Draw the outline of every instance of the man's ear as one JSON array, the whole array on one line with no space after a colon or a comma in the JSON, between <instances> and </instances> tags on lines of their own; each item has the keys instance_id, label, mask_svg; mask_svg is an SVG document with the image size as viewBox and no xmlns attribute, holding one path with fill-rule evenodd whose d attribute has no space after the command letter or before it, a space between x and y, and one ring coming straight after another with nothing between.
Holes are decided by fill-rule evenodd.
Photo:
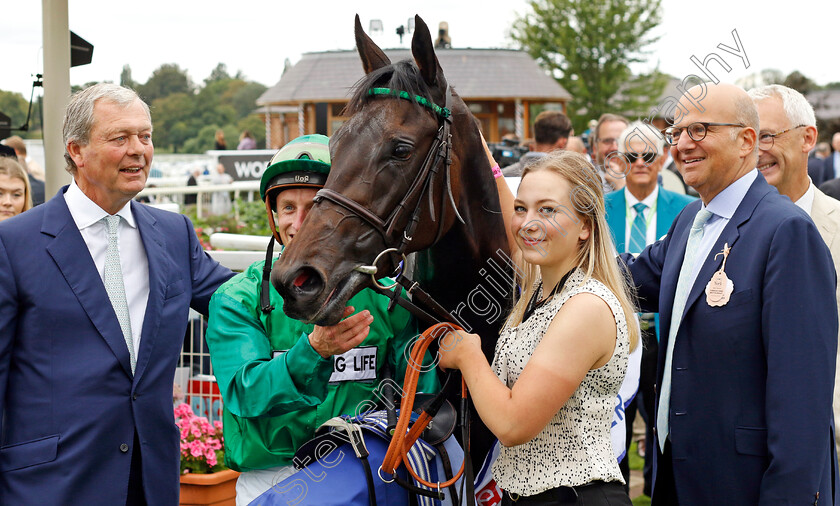
<instances>
[{"instance_id":1,"label":"man's ear","mask_svg":"<svg viewBox=\"0 0 840 506\"><path fill-rule=\"evenodd\" d=\"M810 153L814 148L817 142L818 135L816 127L812 126L806 126L804 135L803 140L802 152L806 153Z\"/></svg>"},{"instance_id":2,"label":"man's ear","mask_svg":"<svg viewBox=\"0 0 840 506\"><path fill-rule=\"evenodd\" d=\"M755 150L757 139L757 135L756 130L750 127L744 127L739 137L742 139L741 156L750 156Z\"/></svg>"},{"instance_id":3,"label":"man's ear","mask_svg":"<svg viewBox=\"0 0 840 506\"><path fill-rule=\"evenodd\" d=\"M66 146L66 150L77 167L83 166L83 157L81 153L81 146L74 141L69 141Z\"/></svg>"}]
</instances>

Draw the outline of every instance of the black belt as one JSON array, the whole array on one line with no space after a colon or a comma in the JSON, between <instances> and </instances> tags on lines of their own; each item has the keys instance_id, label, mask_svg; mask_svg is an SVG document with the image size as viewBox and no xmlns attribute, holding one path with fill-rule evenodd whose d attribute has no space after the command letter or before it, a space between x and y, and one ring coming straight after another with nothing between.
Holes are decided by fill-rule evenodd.
<instances>
[{"instance_id":1,"label":"black belt","mask_svg":"<svg viewBox=\"0 0 840 506\"><path fill-rule=\"evenodd\" d=\"M524 496L506 491L504 492L513 504L527 504L533 502L539 502L543 503L550 502L562 502L577 501L578 494L574 487L561 486L547 490L536 495Z\"/></svg>"}]
</instances>

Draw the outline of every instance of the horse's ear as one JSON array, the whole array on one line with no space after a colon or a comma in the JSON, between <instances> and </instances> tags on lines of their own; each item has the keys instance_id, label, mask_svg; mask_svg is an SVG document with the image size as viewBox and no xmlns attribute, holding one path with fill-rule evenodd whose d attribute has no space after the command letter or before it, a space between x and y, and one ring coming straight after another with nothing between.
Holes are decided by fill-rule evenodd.
<instances>
[{"instance_id":1,"label":"horse's ear","mask_svg":"<svg viewBox=\"0 0 840 506\"><path fill-rule=\"evenodd\" d=\"M391 64L390 60L384 53L372 40L364 31L361 24L359 14L355 15L355 36L357 49L362 61L364 72L368 74L373 71Z\"/></svg>"},{"instance_id":2,"label":"horse's ear","mask_svg":"<svg viewBox=\"0 0 840 506\"><path fill-rule=\"evenodd\" d=\"M433 43L428 27L422 19L417 15L415 15L415 28L412 40L412 54L423 78L427 85L431 87L445 88L446 84L441 67L435 54Z\"/></svg>"}]
</instances>

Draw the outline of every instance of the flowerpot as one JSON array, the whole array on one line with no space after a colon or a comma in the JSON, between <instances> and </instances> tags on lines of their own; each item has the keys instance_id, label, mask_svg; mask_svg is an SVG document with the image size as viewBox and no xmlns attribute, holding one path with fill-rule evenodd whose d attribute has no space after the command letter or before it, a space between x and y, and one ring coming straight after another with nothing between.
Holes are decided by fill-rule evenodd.
<instances>
[{"instance_id":1,"label":"flowerpot","mask_svg":"<svg viewBox=\"0 0 840 506\"><path fill-rule=\"evenodd\" d=\"M240 473L227 469L219 472L208 474L188 474L180 476L180 498L179 505L184 506L235 506L235 490L236 480Z\"/></svg>"}]
</instances>

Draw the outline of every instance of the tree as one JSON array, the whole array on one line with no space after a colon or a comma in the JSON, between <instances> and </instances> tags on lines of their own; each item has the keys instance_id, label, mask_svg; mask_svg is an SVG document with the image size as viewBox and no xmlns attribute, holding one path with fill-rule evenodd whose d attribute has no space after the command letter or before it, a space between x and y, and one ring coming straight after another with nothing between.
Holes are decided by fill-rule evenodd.
<instances>
[{"instance_id":1,"label":"tree","mask_svg":"<svg viewBox=\"0 0 840 506\"><path fill-rule=\"evenodd\" d=\"M222 63L218 63L216 67L212 71L208 78L204 79L205 86L206 86L213 82L227 80L232 79L227 71L226 64Z\"/></svg>"},{"instance_id":2,"label":"tree","mask_svg":"<svg viewBox=\"0 0 840 506\"><path fill-rule=\"evenodd\" d=\"M139 86L137 90L139 94L148 104L159 98L163 98L172 94L179 93L192 94L194 90L193 84L186 71L181 69L177 64L164 64L157 68L152 74L145 84Z\"/></svg>"},{"instance_id":3,"label":"tree","mask_svg":"<svg viewBox=\"0 0 840 506\"><path fill-rule=\"evenodd\" d=\"M14 92L0 91L0 112L6 114L10 119L12 128L18 128L25 122L29 105L26 99L19 93Z\"/></svg>"},{"instance_id":4,"label":"tree","mask_svg":"<svg viewBox=\"0 0 840 506\"><path fill-rule=\"evenodd\" d=\"M126 87L133 89L137 89L137 83L132 78L130 66L126 64L123 67L120 77L120 85Z\"/></svg>"},{"instance_id":5,"label":"tree","mask_svg":"<svg viewBox=\"0 0 840 506\"><path fill-rule=\"evenodd\" d=\"M666 78L657 71L642 76L633 76L629 65L646 61L644 48L659 39L650 35L650 31L660 23L661 0L532 0L528 3L533 11L514 21L510 36L546 69L573 97L568 113L576 128L583 131L588 120L607 112L644 111L655 105L664 89Z\"/></svg>"},{"instance_id":6,"label":"tree","mask_svg":"<svg viewBox=\"0 0 840 506\"><path fill-rule=\"evenodd\" d=\"M798 71L793 71L785 78L782 84L787 87L797 90L804 95L813 90L819 89L819 86L812 80Z\"/></svg>"}]
</instances>

